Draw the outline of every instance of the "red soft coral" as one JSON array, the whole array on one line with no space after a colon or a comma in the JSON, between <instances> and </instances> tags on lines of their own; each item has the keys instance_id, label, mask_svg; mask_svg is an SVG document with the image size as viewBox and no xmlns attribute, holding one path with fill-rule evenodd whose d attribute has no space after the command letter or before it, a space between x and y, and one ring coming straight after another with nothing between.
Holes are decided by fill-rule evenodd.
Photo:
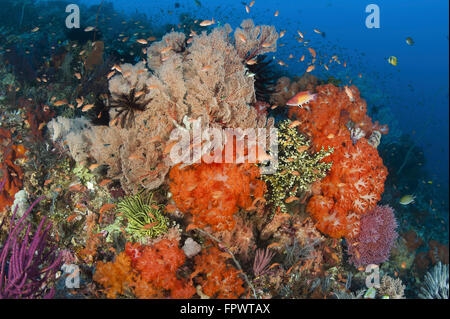
<instances>
[{"instance_id":1,"label":"red soft coral","mask_svg":"<svg viewBox=\"0 0 450 319\"><path fill-rule=\"evenodd\" d=\"M136 247L127 245L127 252L131 257L136 270L140 273L142 280L146 282L151 290L156 294L152 297L163 297L159 292L164 291L170 291L171 298L189 298L195 293L195 289L186 282L177 278L176 273L179 267L183 265L185 261L185 256L183 251L178 246L178 242L174 240L163 239L152 246Z\"/></svg>"},{"instance_id":2,"label":"red soft coral","mask_svg":"<svg viewBox=\"0 0 450 319\"><path fill-rule=\"evenodd\" d=\"M350 135L347 125L351 122L353 127L363 129L366 139L370 136L374 130L379 130L383 134L388 134L388 129L386 125L382 126L377 123L373 124L370 118L367 114L367 105L365 100L361 98L358 88L353 85L346 90L335 86L331 84L316 86L316 99L310 102L306 107L300 108L295 106L289 108L289 116L296 118L302 122L301 129L306 133L312 136L314 144L320 149L318 146L335 146L341 143L340 137Z\"/></svg>"},{"instance_id":3,"label":"red soft coral","mask_svg":"<svg viewBox=\"0 0 450 319\"><path fill-rule=\"evenodd\" d=\"M193 223L195 226L202 227L209 225L216 231L233 229L235 222L233 215L241 208L246 209L252 206L255 199L262 198L266 190L266 186L264 182L258 179L260 175L259 168L252 164L222 164L214 163L210 164L202 163L192 165L182 168L178 166L173 167L169 173L170 181L170 189L174 200L178 208L185 213L190 213L193 217Z\"/></svg>"},{"instance_id":4,"label":"red soft coral","mask_svg":"<svg viewBox=\"0 0 450 319\"><path fill-rule=\"evenodd\" d=\"M378 124L372 124L371 119L366 115L367 109L366 103L360 96L358 90L354 85L346 90L329 84L316 87L317 95L316 99L303 108L294 107L290 108L290 115L300 120L302 124L299 129L312 136L313 144L317 150L330 147L334 148L334 153L323 160L334 163L328 175L321 181L321 193L313 196L308 203L307 209L315 220L319 230L328 235L336 238L345 237L352 238L358 234L360 216L375 206L384 190L384 182L387 175L387 171L376 149L370 145L365 137L369 137ZM348 126L363 128L365 136L353 144Z\"/></svg>"},{"instance_id":5,"label":"red soft coral","mask_svg":"<svg viewBox=\"0 0 450 319\"><path fill-rule=\"evenodd\" d=\"M191 277L192 278L196 277L200 283L203 293L212 298L226 299L237 298L245 292L242 279L238 277L239 271L226 263L226 259L230 256L226 253L222 252L214 246L210 247L211 248L206 249L199 255L195 257L195 270Z\"/></svg>"},{"instance_id":6,"label":"red soft coral","mask_svg":"<svg viewBox=\"0 0 450 319\"><path fill-rule=\"evenodd\" d=\"M97 282L103 285L108 298L114 298L118 295L123 295L127 290L135 296L139 298L164 298L169 297L177 299L186 298L191 298L195 293L195 289L189 281L177 278L177 270L185 263L185 256L183 251L178 246L178 240L173 240L163 239L151 246L142 246L138 244L133 244L127 243L125 251L117 256L115 261L107 263L99 262L96 267L96 271L93 278Z\"/></svg>"},{"instance_id":7,"label":"red soft coral","mask_svg":"<svg viewBox=\"0 0 450 319\"><path fill-rule=\"evenodd\" d=\"M2 180L6 179L4 188L0 193L0 212L3 211L6 206L11 206L14 201L14 196L22 187L23 172L21 167L15 163L18 160L26 158L25 154L26 150L23 145L13 145L11 139L11 134L8 130L0 128L0 150L2 157L0 164L0 175Z\"/></svg>"}]
</instances>

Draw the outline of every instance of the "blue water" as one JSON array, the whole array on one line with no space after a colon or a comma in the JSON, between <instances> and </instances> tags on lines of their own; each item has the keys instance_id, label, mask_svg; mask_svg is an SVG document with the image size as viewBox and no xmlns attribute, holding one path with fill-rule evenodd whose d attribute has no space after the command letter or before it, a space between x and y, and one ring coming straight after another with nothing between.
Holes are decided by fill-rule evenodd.
<instances>
[{"instance_id":1,"label":"blue water","mask_svg":"<svg viewBox=\"0 0 450 319\"><path fill-rule=\"evenodd\" d=\"M243 2L234 0L222 1L200 1L201 7L194 0L182 1L161 0L157 1L115 0L114 5L117 10L132 14L136 12L146 14L158 25L169 23L178 24L178 13L189 12L194 18L207 19L213 17L222 23L228 23L235 28L242 20L250 17L258 24L274 24L278 30L287 30L286 35L279 42L287 45L279 47L275 55L276 59L286 61L290 53L301 56L305 48L295 40L296 30L301 30L310 41L312 47L318 48L319 53L331 55L336 53L347 61L347 68L334 71L341 75L349 75L360 89L370 108L372 103L389 107L398 123L402 133L411 134L416 143L423 147L426 159L425 165L433 182L441 187L448 188L449 176L449 107L448 95L449 79L449 42L448 38L449 20L448 16L449 2L442 0L405 0L391 1L387 0L369 1L354 0L342 1L321 0L313 1L285 1L263 0L256 1L249 14L246 13ZM365 25L366 16L365 7L371 3L377 4L380 9L380 28L368 29ZM303 63L291 62L286 71L294 75L302 74L306 67ZM396 56L399 62L397 66L392 66L385 61L390 55ZM324 38L313 32L314 27L327 34ZM415 44L410 46L405 42L406 37L412 37ZM98 4L102 1L84 0L85 4ZM320 75L321 70L316 70L313 74ZM279 10L279 16L274 16L275 10ZM179 8L175 8L175 3L180 3ZM362 78L356 77L361 72Z\"/></svg>"}]
</instances>

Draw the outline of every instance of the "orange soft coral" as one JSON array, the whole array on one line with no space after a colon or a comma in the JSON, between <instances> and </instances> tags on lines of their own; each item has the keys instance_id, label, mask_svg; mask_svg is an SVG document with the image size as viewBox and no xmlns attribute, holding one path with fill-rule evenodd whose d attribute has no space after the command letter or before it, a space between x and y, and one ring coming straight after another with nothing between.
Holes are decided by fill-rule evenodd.
<instances>
[{"instance_id":1,"label":"orange soft coral","mask_svg":"<svg viewBox=\"0 0 450 319\"><path fill-rule=\"evenodd\" d=\"M104 262L98 262L96 266L96 270L93 276L93 280L99 283L104 287L107 298L115 298L119 295L124 295L126 291L130 290L130 284L134 282L135 273L132 271L131 264L131 258L124 252L123 252L116 256L115 262L102 263Z\"/></svg>"},{"instance_id":2,"label":"orange soft coral","mask_svg":"<svg viewBox=\"0 0 450 319\"><path fill-rule=\"evenodd\" d=\"M206 249L199 255L195 257L195 270L191 277L192 278L196 277L200 284L203 293L212 298L226 299L237 298L245 292L242 279L238 277L239 271L226 263L227 253L222 252L214 246L210 247L211 248Z\"/></svg>"},{"instance_id":3,"label":"orange soft coral","mask_svg":"<svg viewBox=\"0 0 450 319\"><path fill-rule=\"evenodd\" d=\"M333 147L339 145L342 141L340 137L349 135L348 124L355 128L359 128L363 130L367 139L375 129L386 135L388 131L387 125L381 126L376 121L374 125L367 113L367 105L365 100L361 98L358 88L353 85L345 89L337 87L331 84L316 86L316 91L317 95L315 100L309 102L307 106L302 108L296 107L289 107L289 116L300 120L302 123L301 129L312 137L314 143L319 149L321 145L325 147L329 146Z\"/></svg>"},{"instance_id":4,"label":"orange soft coral","mask_svg":"<svg viewBox=\"0 0 450 319\"><path fill-rule=\"evenodd\" d=\"M359 230L359 216L374 207L379 200L384 190L384 182L387 176L387 170L378 154L376 149L367 143L367 139L360 139L354 146L349 138L343 146L336 148L334 152L328 159L334 162L328 176L323 179L321 185L322 195L313 195L308 204L307 209L311 214L316 222L319 230L333 237L339 238L344 236L350 238L358 234Z\"/></svg>"},{"instance_id":5,"label":"orange soft coral","mask_svg":"<svg viewBox=\"0 0 450 319\"><path fill-rule=\"evenodd\" d=\"M131 257L133 264L140 275L142 280L135 285L136 289L136 296L143 298L160 298L165 297L165 291L170 292L170 297L178 299L181 298L190 298L195 294L195 290L192 285L188 282L177 278L176 273L179 267L183 265L185 261L185 256L183 251L178 246L178 242L174 240L163 239L152 246L143 246L143 247L127 245L126 250L127 254Z\"/></svg>"},{"instance_id":6,"label":"orange soft coral","mask_svg":"<svg viewBox=\"0 0 450 319\"><path fill-rule=\"evenodd\" d=\"M115 298L119 295L124 295L127 291L138 298L164 298L168 297L177 299L186 298L190 298L195 294L195 290L191 283L187 280L179 279L177 275L178 268L184 264L185 260L185 256L182 250L178 246L178 240L173 240L164 239L151 246L142 246L138 244L131 245L127 243L125 251L119 254L114 262L105 263L99 262L96 267L96 271L93 277L95 281L103 285L107 298Z\"/></svg>"},{"instance_id":7,"label":"orange soft coral","mask_svg":"<svg viewBox=\"0 0 450 319\"><path fill-rule=\"evenodd\" d=\"M2 155L0 162L0 172L1 180L6 179L5 185L0 194L0 212L3 211L6 206L11 206L14 201L14 196L22 187L23 172L20 166L16 164L16 160L25 159L25 154L26 150L23 145L13 145L11 139L11 134L8 130L0 128L0 151Z\"/></svg>"},{"instance_id":8,"label":"orange soft coral","mask_svg":"<svg viewBox=\"0 0 450 319\"><path fill-rule=\"evenodd\" d=\"M376 149L369 144L367 138L372 134L373 130L381 130L381 133L386 133L388 128L384 129L376 123L374 125L366 113L367 109L366 102L360 97L358 89L354 86L342 89L330 84L316 87L317 95L316 99L303 108L294 107L290 108L290 116L294 117L302 122L300 129L311 136L316 149L334 147L334 153L323 160L334 162L328 175L321 183L321 192L316 194L310 199L307 208L317 224L318 229L324 233L336 238L345 237L353 238L359 231L359 216L375 206L384 190L384 182L387 175L387 171ZM351 139L349 127L362 129L364 134L355 144Z\"/></svg>"},{"instance_id":9,"label":"orange soft coral","mask_svg":"<svg viewBox=\"0 0 450 319\"><path fill-rule=\"evenodd\" d=\"M256 178L260 177L259 168L252 164L220 164L214 163L210 164L203 163L191 165L183 168L177 166L173 167L170 172L170 189L174 200L178 208L185 213L190 213L193 217L193 223L195 226L202 227L209 225L216 231L233 229L235 222L232 216L241 208L246 209L252 206L255 199L262 198L266 190L266 186L264 182Z\"/></svg>"}]
</instances>

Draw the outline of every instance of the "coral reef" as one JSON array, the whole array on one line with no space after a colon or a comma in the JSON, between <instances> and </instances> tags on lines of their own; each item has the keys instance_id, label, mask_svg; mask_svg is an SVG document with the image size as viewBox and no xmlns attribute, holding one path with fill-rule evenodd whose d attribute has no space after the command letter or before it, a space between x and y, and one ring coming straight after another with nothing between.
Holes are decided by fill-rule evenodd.
<instances>
[{"instance_id":1,"label":"coral reef","mask_svg":"<svg viewBox=\"0 0 450 319\"><path fill-rule=\"evenodd\" d=\"M274 28L265 26L253 27L253 22L247 21L234 34L244 34L249 38L245 45L236 41L235 47L228 38L229 26L214 29L210 34L203 33L195 36L189 46L185 48L183 35L176 33L167 34L161 41L153 43L148 50L149 57L148 66L153 72L149 71L141 61L137 65L125 64L114 68L120 73L112 77L109 82L109 90L111 95L110 126L86 127L79 131L81 119L69 120L55 119L49 125L53 131L53 140L60 137L68 143L71 154L78 161L90 157L100 164L108 165L108 177L121 180L122 187L129 192L137 192L139 187L153 189L161 185L170 167L165 152L171 132L186 116L192 119L202 119L202 123L213 127L248 128L266 127L267 118L249 105L255 101L254 80L246 75L243 56L249 52L253 56L274 50L277 37ZM62 131L54 129L60 125L64 126ZM270 43L271 47L266 47L265 43Z\"/></svg>"},{"instance_id":2,"label":"coral reef","mask_svg":"<svg viewBox=\"0 0 450 319\"><path fill-rule=\"evenodd\" d=\"M195 294L195 290L188 281L184 280L178 279L176 273L179 267L183 265L185 261L185 256L182 250L178 248L178 242L175 240L164 239L151 246L142 246L138 244L131 245L127 243L126 250L118 255L114 262L104 263L100 261L96 266L97 269L94 275L93 279L105 288L105 293L108 298L115 298L120 295L132 294L138 298L162 298L166 297L177 298L190 298Z\"/></svg>"},{"instance_id":3,"label":"coral reef","mask_svg":"<svg viewBox=\"0 0 450 319\"><path fill-rule=\"evenodd\" d=\"M353 86L344 90L339 89L331 84L316 87L317 98L303 108L291 107L289 112L291 117L297 118L301 123L300 130L312 137L314 148L318 150L324 147L333 147L333 154L325 158L324 161L333 163L330 173L320 183L321 195L314 195L310 200L307 208L317 223L317 227L323 232L335 238L356 236L359 231L359 219L361 215L375 206L384 190L384 182L388 172L376 150L362 135L354 144L351 139L349 128L359 128L365 133L365 137L370 137L373 131L386 132L385 127L380 127L377 123L373 124L366 113L366 102L360 98L358 90Z\"/></svg>"}]
</instances>

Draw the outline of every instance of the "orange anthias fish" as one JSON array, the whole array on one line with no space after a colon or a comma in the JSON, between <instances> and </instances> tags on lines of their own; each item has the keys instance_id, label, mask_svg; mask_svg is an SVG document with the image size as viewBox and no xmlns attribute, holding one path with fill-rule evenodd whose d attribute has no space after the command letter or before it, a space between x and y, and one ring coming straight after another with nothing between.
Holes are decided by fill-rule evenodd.
<instances>
[{"instance_id":1,"label":"orange anthias fish","mask_svg":"<svg viewBox=\"0 0 450 319\"><path fill-rule=\"evenodd\" d=\"M308 103L316 98L316 94L312 94L308 91L303 91L298 93L286 103L286 105L291 106L297 106L302 107L303 105Z\"/></svg>"},{"instance_id":2,"label":"orange anthias fish","mask_svg":"<svg viewBox=\"0 0 450 319\"><path fill-rule=\"evenodd\" d=\"M200 23L200 26L209 26L215 24L215 21L213 17L211 20L205 20Z\"/></svg>"}]
</instances>

